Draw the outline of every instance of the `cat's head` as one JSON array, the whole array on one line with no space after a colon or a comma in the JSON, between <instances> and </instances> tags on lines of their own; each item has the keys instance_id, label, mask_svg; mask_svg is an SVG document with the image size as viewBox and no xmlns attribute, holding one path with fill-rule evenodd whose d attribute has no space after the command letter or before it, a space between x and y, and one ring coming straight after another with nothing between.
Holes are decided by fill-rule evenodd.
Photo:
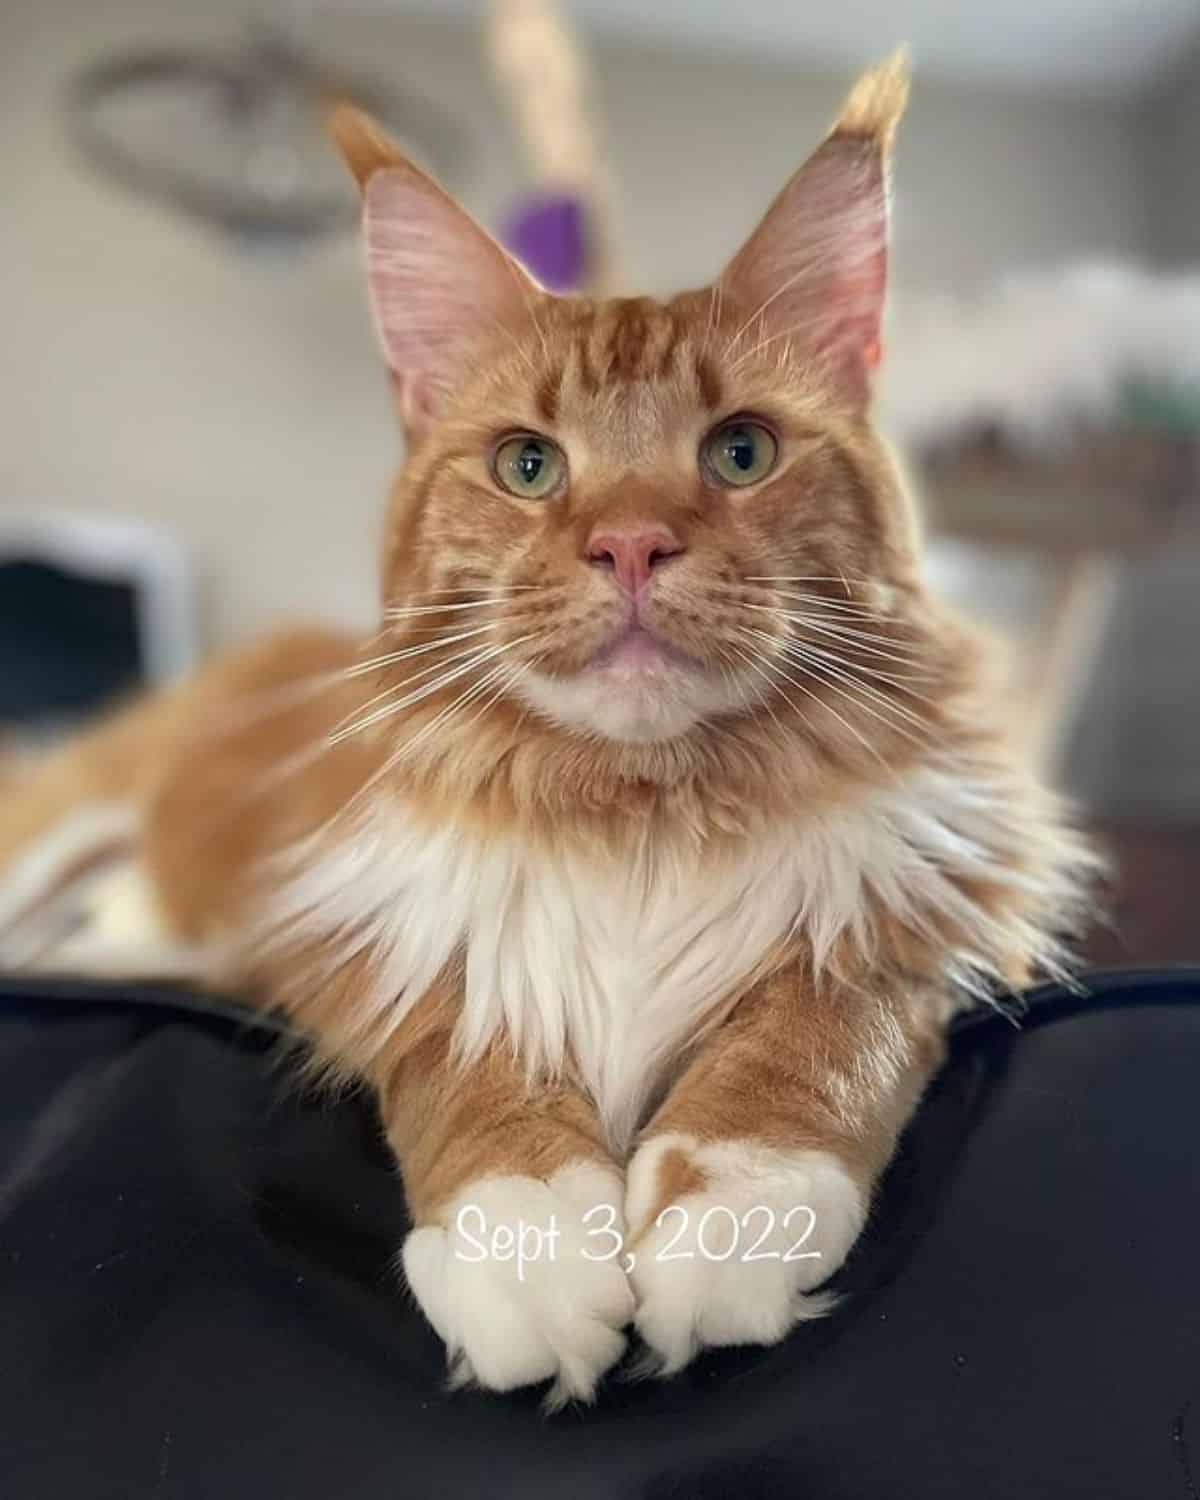
<instances>
[{"instance_id":1,"label":"cat's head","mask_svg":"<svg viewBox=\"0 0 1200 1500\"><path fill-rule=\"evenodd\" d=\"M888 152L908 88L900 56L859 80L832 132L786 185L750 238L711 286L666 300L556 296L546 292L451 199L359 113L343 110L334 123L343 152L362 186L370 296L407 434L408 454L394 496L385 552L384 597L395 660L406 665L392 700L522 705L565 734L625 747L705 733L715 722L767 718L852 743L895 740L918 718L920 590L909 502L867 415L886 285Z\"/></svg>"}]
</instances>

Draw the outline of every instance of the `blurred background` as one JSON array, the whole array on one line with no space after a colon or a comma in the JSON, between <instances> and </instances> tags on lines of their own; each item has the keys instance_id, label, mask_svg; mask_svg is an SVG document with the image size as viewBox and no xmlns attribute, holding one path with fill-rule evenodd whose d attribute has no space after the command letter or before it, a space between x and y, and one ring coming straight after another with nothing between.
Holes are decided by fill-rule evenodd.
<instances>
[{"instance_id":1,"label":"blurred background","mask_svg":"<svg viewBox=\"0 0 1200 1500\"><path fill-rule=\"evenodd\" d=\"M1051 775L1081 800L1123 864L1114 932L1096 937L1092 956L1108 962L1200 957L1193 911L1200 870L1200 17L1195 0L1011 0L1003 7L947 6L939 0L865 0L856 6L799 6L792 0L566 0L356 0L247 6L246 0L7 0L0 13L0 425L0 732L51 733L140 681L169 679L200 656L299 614L367 624L375 609L375 547L398 437L367 320L352 193L319 128L330 97L358 98L551 283L668 291L710 280L829 122L853 74L903 40L912 44L917 83L898 147L892 326L881 410L927 496L933 572L944 588L1013 637L1013 695Z\"/></svg>"}]
</instances>

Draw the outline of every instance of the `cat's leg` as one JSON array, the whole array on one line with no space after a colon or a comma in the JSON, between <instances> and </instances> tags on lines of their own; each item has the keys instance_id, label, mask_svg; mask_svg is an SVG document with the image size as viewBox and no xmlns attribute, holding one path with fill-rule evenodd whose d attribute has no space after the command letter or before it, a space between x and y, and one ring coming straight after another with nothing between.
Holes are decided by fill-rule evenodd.
<instances>
[{"instance_id":1,"label":"cat's leg","mask_svg":"<svg viewBox=\"0 0 1200 1500\"><path fill-rule=\"evenodd\" d=\"M944 1011L931 996L807 981L798 972L785 971L756 986L692 1059L641 1136L627 1175L626 1215L635 1264L630 1274L638 1299L637 1328L665 1373L681 1368L704 1345L776 1342L797 1322L825 1311L829 1301L815 1290L837 1270L864 1226L874 1185L943 1050Z\"/></svg>"},{"instance_id":2,"label":"cat's leg","mask_svg":"<svg viewBox=\"0 0 1200 1500\"><path fill-rule=\"evenodd\" d=\"M527 1084L521 1065L504 1046L495 1048L476 1064L460 1066L451 1059L449 1031L439 1028L376 1079L389 1140L399 1160L414 1226L402 1250L408 1285L447 1348L452 1378L500 1391L552 1379L549 1404L590 1397L601 1374L619 1359L626 1343L622 1330L633 1318L633 1297L623 1265L623 1174L609 1154L594 1109L581 1090L568 1083Z\"/></svg>"}]
</instances>

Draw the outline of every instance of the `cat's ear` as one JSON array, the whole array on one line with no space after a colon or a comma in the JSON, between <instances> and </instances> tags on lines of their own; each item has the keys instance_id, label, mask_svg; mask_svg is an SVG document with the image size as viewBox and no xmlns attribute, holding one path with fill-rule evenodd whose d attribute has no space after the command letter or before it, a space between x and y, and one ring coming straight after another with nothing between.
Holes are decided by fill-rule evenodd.
<instances>
[{"instance_id":1,"label":"cat's ear","mask_svg":"<svg viewBox=\"0 0 1200 1500\"><path fill-rule=\"evenodd\" d=\"M907 100L909 81L908 54L902 49L856 82L830 134L783 188L757 228L719 279L720 291L744 310L749 321L740 329L747 346L765 340L782 356L786 349L805 361L820 360L851 400L865 401L881 349L881 327L887 278L889 161L893 136Z\"/></svg>"},{"instance_id":2,"label":"cat's ear","mask_svg":"<svg viewBox=\"0 0 1200 1500\"><path fill-rule=\"evenodd\" d=\"M362 192L368 283L377 331L396 385L403 420L412 429L426 424L461 374L466 351L482 332L497 325L512 327L529 316L529 304L541 288L452 197L409 161L374 121L353 107L343 105L334 112L330 129Z\"/></svg>"}]
</instances>

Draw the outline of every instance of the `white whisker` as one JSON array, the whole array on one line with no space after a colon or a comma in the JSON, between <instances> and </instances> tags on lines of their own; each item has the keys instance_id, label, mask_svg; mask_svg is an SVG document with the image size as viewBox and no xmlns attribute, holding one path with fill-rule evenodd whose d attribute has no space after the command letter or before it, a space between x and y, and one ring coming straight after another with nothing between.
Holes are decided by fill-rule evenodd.
<instances>
[{"instance_id":1,"label":"white whisker","mask_svg":"<svg viewBox=\"0 0 1200 1500\"><path fill-rule=\"evenodd\" d=\"M869 700L873 698L899 719L907 719L920 729L925 730L923 722L909 711L862 683L808 653L801 647L783 643L782 648L790 660L805 669L850 700L857 702L859 708L870 714L892 731L917 744L928 743L928 735L920 740L893 719L886 718ZM778 645L776 639L763 632L753 632L767 643Z\"/></svg>"},{"instance_id":2,"label":"white whisker","mask_svg":"<svg viewBox=\"0 0 1200 1500\"><path fill-rule=\"evenodd\" d=\"M234 700L228 709L211 719L197 724L192 732L196 738L205 740L234 734L319 696L325 690L342 684L347 676L346 669L339 668L326 673L315 674L275 688L258 690L239 700Z\"/></svg>"},{"instance_id":3,"label":"white whisker","mask_svg":"<svg viewBox=\"0 0 1200 1500\"><path fill-rule=\"evenodd\" d=\"M745 582L815 582L840 583L849 592L848 576L840 572L838 575L748 575ZM874 581L865 575L852 575L856 582L869 583Z\"/></svg>"},{"instance_id":4,"label":"white whisker","mask_svg":"<svg viewBox=\"0 0 1200 1500\"><path fill-rule=\"evenodd\" d=\"M864 699L864 707L867 700L877 703L895 716L910 723L922 732L926 731L926 724L920 717L870 684L862 682L828 653L823 653L807 647L789 645L784 648L790 659L815 671L824 671L829 677L845 684Z\"/></svg>"},{"instance_id":5,"label":"white whisker","mask_svg":"<svg viewBox=\"0 0 1200 1500\"><path fill-rule=\"evenodd\" d=\"M728 343L728 348L732 351L751 327L763 317L769 307L806 277L812 274L813 264L812 259L805 259L798 269L780 283L762 302L737 330ZM779 336L790 337L804 330L802 325L797 325ZM744 355L740 357L743 361L748 356Z\"/></svg>"},{"instance_id":6,"label":"white whisker","mask_svg":"<svg viewBox=\"0 0 1200 1500\"><path fill-rule=\"evenodd\" d=\"M792 626L830 637L835 640L855 645L868 654L888 657L900 663L922 655L919 645L876 630L865 630L853 622L819 617L799 611L761 606L745 606L750 609L775 615Z\"/></svg>"},{"instance_id":7,"label":"white whisker","mask_svg":"<svg viewBox=\"0 0 1200 1500\"><path fill-rule=\"evenodd\" d=\"M807 605L816 606L840 617L878 622L882 613L866 604L845 602L847 601L795 590L779 589L777 593L779 598Z\"/></svg>"},{"instance_id":8,"label":"white whisker","mask_svg":"<svg viewBox=\"0 0 1200 1500\"><path fill-rule=\"evenodd\" d=\"M765 668L777 674L811 698L830 714L887 770L891 769L875 747L847 720L826 700L772 659L761 652L759 658ZM775 691L779 691L797 713L801 712L787 693L777 687Z\"/></svg>"},{"instance_id":9,"label":"white whisker","mask_svg":"<svg viewBox=\"0 0 1200 1500\"><path fill-rule=\"evenodd\" d=\"M935 679L929 673L893 673L840 656L835 652L805 640L803 649L839 665L856 675L861 674L892 685L909 696L937 707L936 701L916 689L906 686L912 682L929 682Z\"/></svg>"},{"instance_id":10,"label":"white whisker","mask_svg":"<svg viewBox=\"0 0 1200 1500\"><path fill-rule=\"evenodd\" d=\"M509 344L522 361L531 376L536 379L539 371L529 353L523 348L514 331L501 320L493 316L488 321L493 331L503 334ZM545 353L545 343L543 339L542 344Z\"/></svg>"},{"instance_id":11,"label":"white whisker","mask_svg":"<svg viewBox=\"0 0 1200 1500\"><path fill-rule=\"evenodd\" d=\"M338 729L329 735L329 744L334 745L432 695L489 660L512 649L532 636L524 636L510 642L488 647L470 654L469 659L400 699L384 706L344 727Z\"/></svg>"},{"instance_id":12,"label":"white whisker","mask_svg":"<svg viewBox=\"0 0 1200 1500\"><path fill-rule=\"evenodd\" d=\"M787 614L786 618L791 626L829 638L833 641L872 657L895 662L907 666L921 659L922 652L915 645L886 636L857 630L849 626L838 626L803 615Z\"/></svg>"},{"instance_id":13,"label":"white whisker","mask_svg":"<svg viewBox=\"0 0 1200 1500\"><path fill-rule=\"evenodd\" d=\"M780 731L781 735L787 734L782 724L775 712L770 700L770 691L777 691L770 679L749 654L739 648L731 646L730 650L734 652L740 660L761 676L766 684L766 688L755 688L757 700L766 710Z\"/></svg>"},{"instance_id":14,"label":"white whisker","mask_svg":"<svg viewBox=\"0 0 1200 1500\"><path fill-rule=\"evenodd\" d=\"M410 685L480 653L480 645L470 645L464 649L453 653L446 659L436 661L420 670L407 674L399 682L391 684L358 706L331 731L335 735L375 704L404 691ZM442 645L447 643L439 642L435 645Z\"/></svg>"},{"instance_id":15,"label":"white whisker","mask_svg":"<svg viewBox=\"0 0 1200 1500\"><path fill-rule=\"evenodd\" d=\"M382 668L438 649L455 643L491 632L499 627L494 624L488 624L449 636L442 636L435 640L424 642L379 656L357 664L343 673L346 678L353 678L370 674Z\"/></svg>"},{"instance_id":16,"label":"white whisker","mask_svg":"<svg viewBox=\"0 0 1200 1500\"><path fill-rule=\"evenodd\" d=\"M719 324L723 297L721 283L719 279L711 287L709 311L701 351L702 358L708 355L712 338Z\"/></svg>"},{"instance_id":17,"label":"white whisker","mask_svg":"<svg viewBox=\"0 0 1200 1500\"><path fill-rule=\"evenodd\" d=\"M455 603L435 603L422 605L388 608L385 612L385 618L392 620L403 620L413 616L423 616L492 607L499 602L494 596L487 598Z\"/></svg>"},{"instance_id":18,"label":"white whisker","mask_svg":"<svg viewBox=\"0 0 1200 1500\"><path fill-rule=\"evenodd\" d=\"M792 340L799 335L811 332L811 324L807 330L803 325L797 325L791 328L773 333L765 336L735 359L730 366L730 372L735 375L740 373L749 363L773 344L783 343L783 348L776 361L777 365L786 365L790 360Z\"/></svg>"},{"instance_id":19,"label":"white whisker","mask_svg":"<svg viewBox=\"0 0 1200 1500\"><path fill-rule=\"evenodd\" d=\"M777 601L792 601L819 606L834 613L856 619L879 621L884 618L884 613L868 601L855 599L845 600L803 591L774 587L749 590L745 585L753 580L746 580L743 584L735 586L711 585L711 593L724 598L742 599L748 597L757 601L759 607L787 607Z\"/></svg>"},{"instance_id":20,"label":"white whisker","mask_svg":"<svg viewBox=\"0 0 1200 1500\"><path fill-rule=\"evenodd\" d=\"M514 667L507 663L499 663L504 674L495 693L489 696L461 728L465 729L475 722L524 676L535 663L527 662Z\"/></svg>"},{"instance_id":21,"label":"white whisker","mask_svg":"<svg viewBox=\"0 0 1200 1500\"><path fill-rule=\"evenodd\" d=\"M799 627L853 646L865 654L907 665L920 658L920 652L916 647L888 636L854 630L849 626L838 626L798 613L769 606L745 605L748 610L767 613L787 623L794 630ZM884 650L876 641L894 649Z\"/></svg>"},{"instance_id":22,"label":"white whisker","mask_svg":"<svg viewBox=\"0 0 1200 1500\"><path fill-rule=\"evenodd\" d=\"M501 583L489 584L464 582L456 585L450 585L418 591L413 597L422 598L440 594L479 593L504 594L516 592L538 592L545 591L547 586L542 584L529 584Z\"/></svg>"},{"instance_id":23,"label":"white whisker","mask_svg":"<svg viewBox=\"0 0 1200 1500\"><path fill-rule=\"evenodd\" d=\"M410 755L463 707L480 694L509 668L502 662L494 666L477 682L471 685L448 705L438 712L412 739L403 741L379 768L329 822L328 827L347 816L373 789L383 778L392 773L405 757ZM520 644L531 636L512 641L508 649Z\"/></svg>"}]
</instances>

